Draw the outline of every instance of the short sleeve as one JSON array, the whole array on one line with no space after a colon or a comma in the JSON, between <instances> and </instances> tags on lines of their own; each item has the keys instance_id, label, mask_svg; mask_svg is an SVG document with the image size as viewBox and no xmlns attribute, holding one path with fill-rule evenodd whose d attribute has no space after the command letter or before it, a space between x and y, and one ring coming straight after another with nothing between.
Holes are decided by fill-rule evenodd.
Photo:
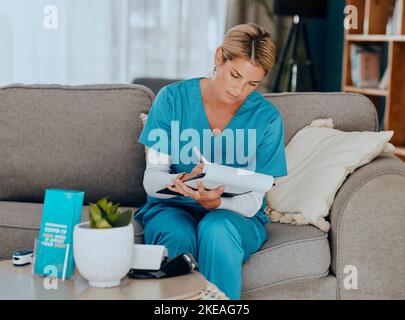
<instances>
[{"instance_id":1,"label":"short sleeve","mask_svg":"<svg viewBox=\"0 0 405 320\"><path fill-rule=\"evenodd\" d=\"M139 137L138 142L159 152L169 155L171 154L170 146L171 136L172 104L168 95L167 88L163 87L158 93L152 104L146 123Z\"/></svg>"},{"instance_id":2,"label":"short sleeve","mask_svg":"<svg viewBox=\"0 0 405 320\"><path fill-rule=\"evenodd\" d=\"M287 176L287 167L285 154L284 133L284 128L283 119L278 111L277 114L269 123L263 137L258 146L256 152L256 172L262 173L276 177Z\"/></svg>"}]
</instances>

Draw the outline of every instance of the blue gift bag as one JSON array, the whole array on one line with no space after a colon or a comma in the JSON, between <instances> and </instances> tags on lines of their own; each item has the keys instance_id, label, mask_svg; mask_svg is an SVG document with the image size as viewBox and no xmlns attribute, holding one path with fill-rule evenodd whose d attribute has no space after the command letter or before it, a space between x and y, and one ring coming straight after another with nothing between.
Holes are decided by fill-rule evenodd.
<instances>
[{"instance_id":1,"label":"blue gift bag","mask_svg":"<svg viewBox=\"0 0 405 320\"><path fill-rule=\"evenodd\" d=\"M61 279L69 278L74 275L75 267L73 256L73 231L76 224L80 223L84 198L84 192L80 191L57 189L46 189L40 231L36 247L34 269L34 273L43 276L56 276Z\"/></svg>"}]
</instances>

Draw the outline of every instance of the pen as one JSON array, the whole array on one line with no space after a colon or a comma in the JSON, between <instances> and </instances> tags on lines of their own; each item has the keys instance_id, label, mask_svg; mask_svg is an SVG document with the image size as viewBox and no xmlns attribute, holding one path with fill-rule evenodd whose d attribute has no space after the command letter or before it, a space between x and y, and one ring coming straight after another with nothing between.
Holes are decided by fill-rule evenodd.
<instances>
[{"instance_id":1,"label":"pen","mask_svg":"<svg viewBox=\"0 0 405 320\"><path fill-rule=\"evenodd\" d=\"M193 150L195 154L200 161L205 164L208 164L209 162L201 153L198 149L199 148L193 147Z\"/></svg>"}]
</instances>

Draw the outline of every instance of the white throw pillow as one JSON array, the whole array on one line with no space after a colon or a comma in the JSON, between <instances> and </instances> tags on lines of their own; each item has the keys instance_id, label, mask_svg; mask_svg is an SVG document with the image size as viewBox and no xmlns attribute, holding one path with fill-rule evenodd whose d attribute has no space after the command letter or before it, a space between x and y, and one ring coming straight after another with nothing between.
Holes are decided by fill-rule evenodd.
<instances>
[{"instance_id":1,"label":"white throw pillow","mask_svg":"<svg viewBox=\"0 0 405 320\"><path fill-rule=\"evenodd\" d=\"M333 119L318 119L299 131L286 146L286 156L288 175L277 179L276 185L266 196L268 206L266 210L273 222L289 223L298 225L311 224L326 232L330 230L330 225L324 218L328 215L336 193L348 175L358 168L370 162L382 152L392 152L394 148L388 142L393 135L393 131L371 132L345 132L334 129Z\"/></svg>"}]
</instances>

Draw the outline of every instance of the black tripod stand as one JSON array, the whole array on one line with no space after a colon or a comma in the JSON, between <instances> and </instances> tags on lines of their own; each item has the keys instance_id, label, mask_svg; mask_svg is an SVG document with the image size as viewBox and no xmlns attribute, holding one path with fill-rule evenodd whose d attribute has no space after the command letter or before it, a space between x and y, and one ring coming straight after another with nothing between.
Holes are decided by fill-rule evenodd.
<instances>
[{"instance_id":1,"label":"black tripod stand","mask_svg":"<svg viewBox=\"0 0 405 320\"><path fill-rule=\"evenodd\" d=\"M318 91L318 88L313 64L309 46L307 26L305 20L301 21L299 16L295 14L293 22L288 35L287 41L281 52L280 61L276 75L276 79L274 85L273 92L280 92L280 83L288 54L291 50L291 44L292 46L292 55L288 62L288 81L287 92L295 92L297 88L298 70L297 50L301 32L303 34L303 38L306 60L305 65L309 68L311 80L312 91Z\"/></svg>"}]
</instances>

